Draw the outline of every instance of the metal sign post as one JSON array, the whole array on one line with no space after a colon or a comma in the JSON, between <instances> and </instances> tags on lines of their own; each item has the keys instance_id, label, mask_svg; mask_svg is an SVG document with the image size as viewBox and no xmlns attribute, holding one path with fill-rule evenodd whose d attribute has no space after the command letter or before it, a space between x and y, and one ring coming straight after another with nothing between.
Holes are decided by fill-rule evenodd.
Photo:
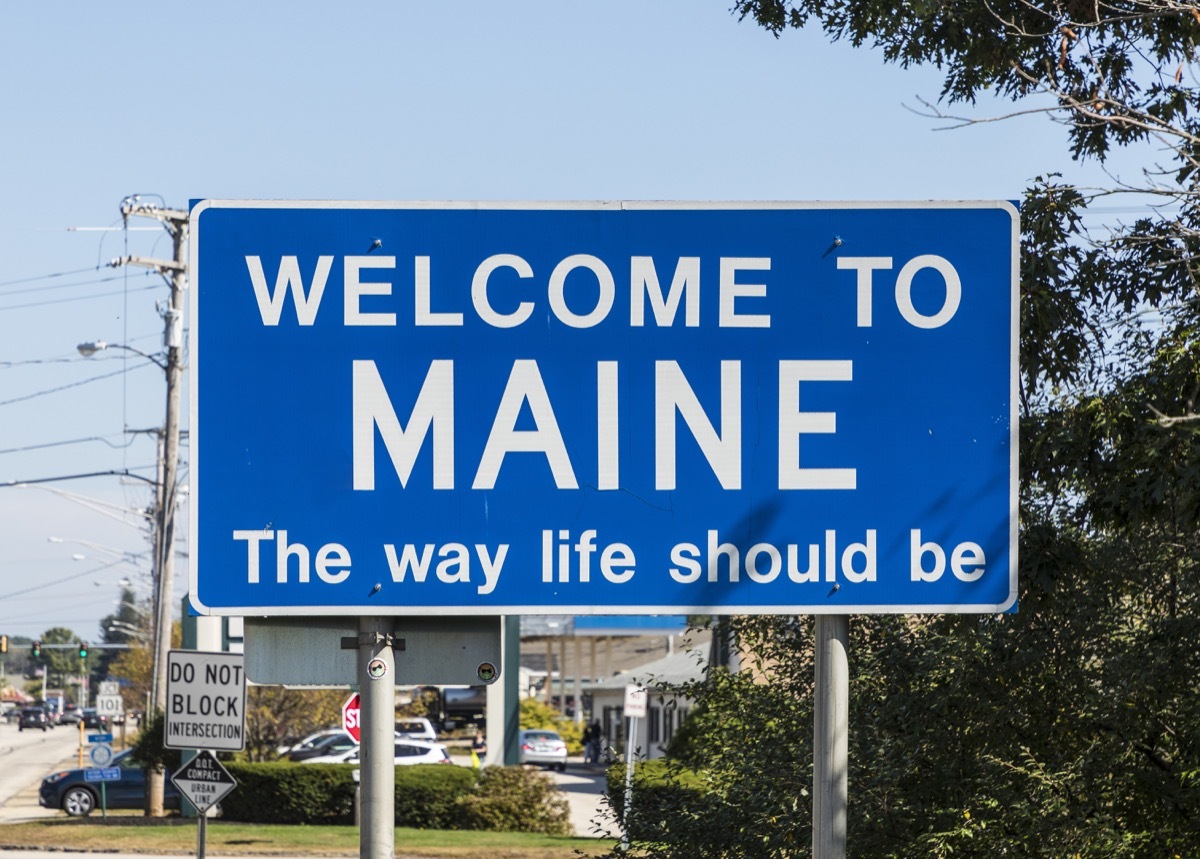
<instances>
[{"instance_id":1,"label":"metal sign post","mask_svg":"<svg viewBox=\"0 0 1200 859\"><path fill-rule=\"evenodd\" d=\"M846 855L846 831L848 800L848 724L849 675L847 658L849 618L845 615L816 617L815 648L813 843L813 859L843 859Z\"/></svg>"},{"instance_id":2,"label":"metal sign post","mask_svg":"<svg viewBox=\"0 0 1200 859\"><path fill-rule=\"evenodd\" d=\"M630 836L629 838L633 787L633 773L637 740L637 731L639 720L646 716L648 695L646 689L635 684L628 684L625 690L623 714L628 718L624 804L624 824L622 838L622 851L629 851Z\"/></svg>"},{"instance_id":3,"label":"metal sign post","mask_svg":"<svg viewBox=\"0 0 1200 859\"><path fill-rule=\"evenodd\" d=\"M172 775L172 780L181 793L195 806L198 812L197 857L204 859L206 850L207 819L210 809L222 798L236 787L237 783L214 755L206 750L202 750Z\"/></svg>"},{"instance_id":4,"label":"metal sign post","mask_svg":"<svg viewBox=\"0 0 1200 859\"><path fill-rule=\"evenodd\" d=\"M394 648L403 646L393 637L391 618L363 617L360 621L358 641L359 693L361 799L360 806L360 859L394 859L395 841L395 669Z\"/></svg>"}]
</instances>

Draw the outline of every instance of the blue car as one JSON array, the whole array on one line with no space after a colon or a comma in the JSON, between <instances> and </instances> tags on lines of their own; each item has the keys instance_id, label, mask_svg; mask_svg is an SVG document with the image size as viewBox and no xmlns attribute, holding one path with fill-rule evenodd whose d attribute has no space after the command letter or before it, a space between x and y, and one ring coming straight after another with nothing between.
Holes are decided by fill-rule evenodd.
<instances>
[{"instance_id":1,"label":"blue car","mask_svg":"<svg viewBox=\"0 0 1200 859\"><path fill-rule=\"evenodd\" d=\"M101 806L102 799L106 809L142 809L145 804L145 775L139 764L131 758L133 750L129 749L115 754L109 767L103 769L93 768L65 770L53 773L43 779L39 791L39 805L46 808L61 809L71 816L85 816ZM180 808L180 795L169 776L164 779L164 808L175 809ZM117 770L120 778L104 781L89 780L88 775L104 771Z\"/></svg>"}]
</instances>

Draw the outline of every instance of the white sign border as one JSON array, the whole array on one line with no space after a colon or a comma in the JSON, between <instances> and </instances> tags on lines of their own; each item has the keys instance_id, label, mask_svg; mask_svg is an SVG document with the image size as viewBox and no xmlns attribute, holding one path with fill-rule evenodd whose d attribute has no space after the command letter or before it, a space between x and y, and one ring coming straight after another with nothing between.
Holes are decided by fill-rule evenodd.
<instances>
[{"instance_id":1,"label":"white sign border","mask_svg":"<svg viewBox=\"0 0 1200 859\"><path fill-rule=\"evenodd\" d=\"M416 209L421 210L677 211L802 210L991 210L1007 211L1011 217L1010 267L1009 434L1009 589L1003 603L803 605L795 613L810 615L891 614L995 614L1007 612L1017 603L1018 587L1019 495L1019 450L1020 214L1014 202L999 200L765 201L404 201L204 199L193 204L189 213L189 274L194 284L199 282L199 232L192 225L207 209L362 210ZM787 607L776 605L658 605L626 606L596 605L414 606L369 604L325 606L259 606L209 607L195 599L201 562L199 541L192 539L189 569L189 603L198 614L209 616L269 616L404 615L418 609L422 614L441 615L637 615L717 614L788 615ZM199 413L198 400L200 367L198 290L192 287L189 298L191 383L189 390L191 447L189 526L192 536L199 534Z\"/></svg>"}]
</instances>

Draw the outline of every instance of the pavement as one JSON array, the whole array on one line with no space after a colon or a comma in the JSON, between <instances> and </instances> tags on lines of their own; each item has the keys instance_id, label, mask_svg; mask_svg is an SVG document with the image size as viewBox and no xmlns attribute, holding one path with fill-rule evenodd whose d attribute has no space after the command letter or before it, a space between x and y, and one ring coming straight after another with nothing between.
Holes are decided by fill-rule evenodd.
<instances>
[{"instance_id":1,"label":"pavement","mask_svg":"<svg viewBox=\"0 0 1200 859\"><path fill-rule=\"evenodd\" d=\"M569 760L567 771L551 773L568 801L570 813L570 821L575 834L582 837L619 837L619 830L603 799L605 776L603 767L583 764L580 758ZM61 811L41 808L38 804L38 792L39 780L18 792L0 806L0 824L33 821L64 816ZM47 849L13 850L0 849L0 859L72 859L76 857L96 857L99 853L68 851L47 845ZM103 851L104 859L177 859L194 856L194 852L183 854L126 854ZM286 857L272 854L271 859L311 859L311 857ZM73 758L62 763L62 768L72 768L77 764ZM0 827L0 843L3 843L3 831Z\"/></svg>"}]
</instances>

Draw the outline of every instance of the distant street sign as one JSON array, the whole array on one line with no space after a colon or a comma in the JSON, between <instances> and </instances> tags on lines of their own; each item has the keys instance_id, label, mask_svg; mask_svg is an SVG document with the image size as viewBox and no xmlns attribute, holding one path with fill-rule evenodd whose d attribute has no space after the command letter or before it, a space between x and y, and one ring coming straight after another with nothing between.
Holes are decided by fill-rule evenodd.
<instances>
[{"instance_id":1,"label":"distant street sign","mask_svg":"<svg viewBox=\"0 0 1200 859\"><path fill-rule=\"evenodd\" d=\"M624 704L624 716L631 718L644 718L647 714L647 707L648 695L646 689L635 684L628 684L625 689Z\"/></svg>"},{"instance_id":2,"label":"distant street sign","mask_svg":"<svg viewBox=\"0 0 1200 859\"><path fill-rule=\"evenodd\" d=\"M98 697L120 696L120 683L117 681L100 681L98 689Z\"/></svg>"},{"instance_id":3,"label":"distant street sign","mask_svg":"<svg viewBox=\"0 0 1200 859\"><path fill-rule=\"evenodd\" d=\"M168 748L237 751L245 747L245 678L242 654L170 651L168 657L167 703L164 745Z\"/></svg>"},{"instance_id":4,"label":"distant street sign","mask_svg":"<svg viewBox=\"0 0 1200 859\"><path fill-rule=\"evenodd\" d=\"M206 750L202 750L190 761L186 763L172 775L172 780L182 795L188 799L202 815L205 812L236 787L237 783L216 757Z\"/></svg>"},{"instance_id":5,"label":"distant street sign","mask_svg":"<svg viewBox=\"0 0 1200 859\"><path fill-rule=\"evenodd\" d=\"M201 201L191 210L191 601L203 613L256 616L998 612L1016 608L1018 216L1008 202L886 203L404 203Z\"/></svg>"},{"instance_id":6,"label":"distant street sign","mask_svg":"<svg viewBox=\"0 0 1200 859\"><path fill-rule=\"evenodd\" d=\"M342 726L345 731L355 743L359 743L361 738L360 703L359 693L353 693L344 704L342 710Z\"/></svg>"},{"instance_id":7,"label":"distant street sign","mask_svg":"<svg viewBox=\"0 0 1200 859\"><path fill-rule=\"evenodd\" d=\"M113 756L113 750L111 746L105 743L93 745L89 748L89 757L93 767L106 767L112 762Z\"/></svg>"},{"instance_id":8,"label":"distant street sign","mask_svg":"<svg viewBox=\"0 0 1200 859\"><path fill-rule=\"evenodd\" d=\"M123 699L119 695L98 695L96 701L96 708L97 714L105 716L115 716L123 713Z\"/></svg>"},{"instance_id":9,"label":"distant street sign","mask_svg":"<svg viewBox=\"0 0 1200 859\"><path fill-rule=\"evenodd\" d=\"M104 733L90 734L86 736L88 743L111 743L113 740L113 735L110 731Z\"/></svg>"},{"instance_id":10,"label":"distant street sign","mask_svg":"<svg viewBox=\"0 0 1200 859\"><path fill-rule=\"evenodd\" d=\"M108 768L98 769L90 768L84 770L84 777L86 782L98 782L119 781L121 778L121 769L118 767L110 767Z\"/></svg>"}]
</instances>

